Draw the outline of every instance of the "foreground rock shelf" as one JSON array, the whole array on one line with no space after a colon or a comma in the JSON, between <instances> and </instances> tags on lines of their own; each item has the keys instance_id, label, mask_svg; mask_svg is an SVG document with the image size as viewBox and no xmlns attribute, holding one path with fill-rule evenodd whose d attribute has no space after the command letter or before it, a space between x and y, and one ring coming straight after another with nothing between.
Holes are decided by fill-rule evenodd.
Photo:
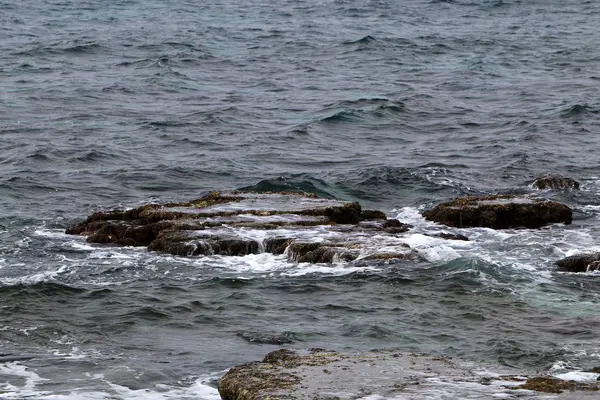
<instances>
[{"instance_id":1,"label":"foreground rock shelf","mask_svg":"<svg viewBox=\"0 0 600 400\"><path fill-rule=\"evenodd\" d=\"M511 374L493 374L482 369L478 370L471 364L446 358L428 355L385 352L373 352L356 355L346 355L314 348L302 356L290 350L282 349L268 354L262 362L254 362L234 367L219 381L219 392L223 400L337 400L371 398L425 399L434 394L445 393L445 397L434 398L538 398L571 399L598 398L600 388L596 381L600 373L587 373L588 382L578 382L546 376L526 376Z\"/></svg>"},{"instance_id":2,"label":"foreground rock shelf","mask_svg":"<svg viewBox=\"0 0 600 400\"><path fill-rule=\"evenodd\" d=\"M394 219L388 219L383 212L375 210L362 210L360 204L319 198L315 196L290 193L245 193L235 192L224 194L214 192L199 199L188 202L145 205L134 209L97 212L66 230L68 234L86 235L89 243L107 243L125 246L146 246L150 250L182 256L216 255L239 256L264 252L287 255L290 261L299 262L326 263L338 261L352 261L358 258L375 259L406 258L417 257L406 245L394 240L394 235L405 232L412 227ZM377 241L369 240L375 235L381 235L384 239Z\"/></svg>"}]
</instances>

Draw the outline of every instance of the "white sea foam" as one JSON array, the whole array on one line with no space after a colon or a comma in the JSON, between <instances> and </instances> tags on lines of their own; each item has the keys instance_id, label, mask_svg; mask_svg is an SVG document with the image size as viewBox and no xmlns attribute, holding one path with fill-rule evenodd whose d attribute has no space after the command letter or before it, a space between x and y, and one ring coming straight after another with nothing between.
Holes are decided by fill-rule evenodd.
<instances>
[{"instance_id":1,"label":"white sea foam","mask_svg":"<svg viewBox=\"0 0 600 400\"><path fill-rule=\"evenodd\" d=\"M162 384L158 384L151 388L141 389L132 389L110 382L101 374L95 374L82 381L82 387L77 387L77 379L71 380L72 388L52 391L43 389L43 385L47 380L39 375L33 370L16 362L0 363L0 374L7 380L0 383L0 399L19 400L27 398L45 400L103 400L107 399L122 400L135 400L139 399L152 400L221 400L217 390L208 383L224 373L222 372L205 375L195 379L191 385L181 386Z\"/></svg>"},{"instance_id":2,"label":"white sea foam","mask_svg":"<svg viewBox=\"0 0 600 400\"><path fill-rule=\"evenodd\" d=\"M26 367L16 362L10 362L6 363L0 364L0 374L9 377L16 377L21 379L18 385L10 383L10 381L0 382L0 399L21 399L27 397L33 397L40 394L35 388L38 383L45 380Z\"/></svg>"},{"instance_id":3,"label":"white sea foam","mask_svg":"<svg viewBox=\"0 0 600 400\"><path fill-rule=\"evenodd\" d=\"M572 366L569 361L559 360L552 365L550 369L550 373L557 374L557 373L561 373L568 370L572 368Z\"/></svg>"},{"instance_id":4,"label":"white sea foam","mask_svg":"<svg viewBox=\"0 0 600 400\"><path fill-rule=\"evenodd\" d=\"M427 378L420 385L408 385L400 392L385 395L377 394L371 394L358 398L361 400L419 400L423 399L432 400L469 399L477 400L491 398L503 399L532 398L540 398L547 399L554 398L554 396L549 397L544 394L537 394L531 391L517 388L524 383L526 378L515 381L493 380L485 384L475 381L453 379L449 377L440 376Z\"/></svg>"},{"instance_id":5,"label":"white sea foam","mask_svg":"<svg viewBox=\"0 0 600 400\"><path fill-rule=\"evenodd\" d=\"M118 248L107 250L103 249L101 250L97 249L90 255L90 259L106 259L127 260L133 260L142 257L142 255L138 253L126 251L126 252Z\"/></svg>"},{"instance_id":6,"label":"white sea foam","mask_svg":"<svg viewBox=\"0 0 600 400\"><path fill-rule=\"evenodd\" d=\"M29 275L13 277L0 277L0 285L5 286L26 285L30 285L50 281L54 279L59 275L67 271L69 267L65 265L61 265L58 269L54 270L50 270L29 274Z\"/></svg>"},{"instance_id":7,"label":"white sea foam","mask_svg":"<svg viewBox=\"0 0 600 400\"><path fill-rule=\"evenodd\" d=\"M580 209L587 211L595 211L600 210L600 205L585 205L580 207L582 208Z\"/></svg>"},{"instance_id":8,"label":"white sea foam","mask_svg":"<svg viewBox=\"0 0 600 400\"><path fill-rule=\"evenodd\" d=\"M295 269L290 269L281 274L284 276L299 276L311 274L320 274L337 276L346 275L350 273L362 271L376 271L380 269L373 267L359 267L346 264L321 264L299 263Z\"/></svg>"},{"instance_id":9,"label":"white sea foam","mask_svg":"<svg viewBox=\"0 0 600 400\"><path fill-rule=\"evenodd\" d=\"M25 237L14 242L14 246L18 248L29 248L30 245L32 241L32 239L28 237Z\"/></svg>"},{"instance_id":10,"label":"white sea foam","mask_svg":"<svg viewBox=\"0 0 600 400\"><path fill-rule=\"evenodd\" d=\"M97 247L92 246L84 242L75 241L71 241L66 244L70 245L73 248L78 250L89 251L93 251L97 250Z\"/></svg>"},{"instance_id":11,"label":"white sea foam","mask_svg":"<svg viewBox=\"0 0 600 400\"><path fill-rule=\"evenodd\" d=\"M427 260L434 263L443 262L447 262L461 257L460 253L455 249L465 249L471 247L471 243L464 241L451 241L418 233L416 234L409 235L402 241L414 249Z\"/></svg>"},{"instance_id":12,"label":"white sea foam","mask_svg":"<svg viewBox=\"0 0 600 400\"><path fill-rule=\"evenodd\" d=\"M173 399L190 400L194 399L203 400L221 400L218 390L206 384L209 379L201 378L195 381L192 385L185 387L176 387L163 384L157 385L151 389L143 389L133 390L126 387L110 383L109 385L116 395L117 399L128 400L135 400L139 399L154 400L162 400Z\"/></svg>"},{"instance_id":13,"label":"white sea foam","mask_svg":"<svg viewBox=\"0 0 600 400\"><path fill-rule=\"evenodd\" d=\"M275 255L268 253L260 253L241 256L213 256L191 259L195 266L205 268L218 269L228 272L251 274L279 274L283 276L299 276L318 273L328 275L344 275L355 271L376 270L377 268L369 266L360 266L344 262L336 262L329 264L295 263L289 262L286 255Z\"/></svg>"},{"instance_id":14,"label":"white sea foam","mask_svg":"<svg viewBox=\"0 0 600 400\"><path fill-rule=\"evenodd\" d=\"M380 395L376 394L372 394L364 397L361 397L357 400L382 400L386 399L386 398Z\"/></svg>"},{"instance_id":15,"label":"white sea foam","mask_svg":"<svg viewBox=\"0 0 600 400\"><path fill-rule=\"evenodd\" d=\"M419 209L415 207L405 207L398 209L392 209L391 214L396 216L392 217L404 223L407 223L419 228L424 227L435 227L436 225L431 222L426 220L422 215Z\"/></svg>"},{"instance_id":16,"label":"white sea foam","mask_svg":"<svg viewBox=\"0 0 600 400\"><path fill-rule=\"evenodd\" d=\"M569 381L584 382L591 383L595 383L600 376L600 374L596 373L577 371L572 371L564 373L553 375L557 378Z\"/></svg>"},{"instance_id":17,"label":"white sea foam","mask_svg":"<svg viewBox=\"0 0 600 400\"><path fill-rule=\"evenodd\" d=\"M35 229L33 233L37 236L41 237L54 238L64 239L68 239L72 238L72 235L67 235L63 229L48 229L43 227L39 227L41 228Z\"/></svg>"},{"instance_id":18,"label":"white sea foam","mask_svg":"<svg viewBox=\"0 0 600 400\"><path fill-rule=\"evenodd\" d=\"M292 267L287 261L286 256L280 255L275 255L268 253L261 253L257 254L251 254L243 256L232 256L228 257L220 256L212 256L193 259L193 263L198 266L207 267L240 273L261 273L282 271Z\"/></svg>"}]
</instances>

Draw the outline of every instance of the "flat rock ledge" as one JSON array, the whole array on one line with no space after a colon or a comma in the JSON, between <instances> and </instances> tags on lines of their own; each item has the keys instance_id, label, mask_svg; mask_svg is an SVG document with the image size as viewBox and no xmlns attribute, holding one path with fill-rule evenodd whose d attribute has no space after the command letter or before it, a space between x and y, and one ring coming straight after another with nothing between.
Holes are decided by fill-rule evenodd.
<instances>
[{"instance_id":1,"label":"flat rock ledge","mask_svg":"<svg viewBox=\"0 0 600 400\"><path fill-rule=\"evenodd\" d=\"M512 374L495 374L476 368L471 364L447 358L423 354L411 354L387 352L372 352L355 355L346 355L321 349L312 349L306 354L298 354L291 350L281 349L268 354L262 362L253 362L231 368L220 381L218 389L222 400L335 400L396 398L401 399L452 398L547 398L550 392L553 399L569 399L598 398L600 387L596 381L598 374L589 373L589 382L570 381L548 376L527 376Z\"/></svg>"},{"instance_id":2,"label":"flat rock ledge","mask_svg":"<svg viewBox=\"0 0 600 400\"><path fill-rule=\"evenodd\" d=\"M440 204L429 210L423 212L423 216L428 220L456 228L475 227L484 227L496 229L525 228L534 229L550 224L557 223L571 224L572 220L572 210L567 206L555 201L517 197L510 195L494 195L481 197L464 197Z\"/></svg>"},{"instance_id":3,"label":"flat rock ledge","mask_svg":"<svg viewBox=\"0 0 600 400\"><path fill-rule=\"evenodd\" d=\"M73 224L65 233L86 236L88 242L130 246L145 246L150 250L181 256L219 255L230 256L240 256L265 252L279 255L285 253L291 262L325 263L349 261L361 259L419 258L407 245L396 242L381 247L387 250L382 252L373 247L373 240L365 240L374 236L392 238L396 235L407 231L412 227L395 219L388 219L386 214L377 210L362 210L359 203L318 198L314 195L290 193L247 193L237 192L225 193L213 192L203 197L189 202L144 205L133 209L104 211L93 213L83 221Z\"/></svg>"},{"instance_id":4,"label":"flat rock ledge","mask_svg":"<svg viewBox=\"0 0 600 400\"><path fill-rule=\"evenodd\" d=\"M587 254L582 254L570 256L557 261L556 264L559 270L567 272L583 273L584 272L591 272L600 270L600 253L591 253Z\"/></svg>"}]
</instances>

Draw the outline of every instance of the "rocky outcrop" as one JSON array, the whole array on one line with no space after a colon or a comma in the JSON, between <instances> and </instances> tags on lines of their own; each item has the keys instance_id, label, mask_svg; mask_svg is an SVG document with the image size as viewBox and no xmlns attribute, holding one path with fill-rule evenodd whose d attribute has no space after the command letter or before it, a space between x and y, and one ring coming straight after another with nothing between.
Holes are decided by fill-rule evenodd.
<instances>
[{"instance_id":1,"label":"rocky outcrop","mask_svg":"<svg viewBox=\"0 0 600 400\"><path fill-rule=\"evenodd\" d=\"M150 204L127 210L114 210L93 213L88 218L69 227L66 233L86 236L89 243L112 244L126 246L145 246L150 250L181 256L199 256L208 255L241 256L263 252L277 254L287 254L289 260L295 262L326 263L352 261L358 258L376 256L376 252L363 249L364 238L375 232L390 236L408 231L412 227L395 219L388 219L383 212L376 210L362 210L358 203L337 201L292 193L245 193L235 192L223 194L214 192L199 199L187 202L160 204ZM385 255L379 259L402 258L411 250L397 244L398 251L391 252L387 249ZM315 235L325 232L324 238L312 237L309 229L315 229ZM257 236L247 232L262 231Z\"/></svg>"},{"instance_id":2,"label":"rocky outcrop","mask_svg":"<svg viewBox=\"0 0 600 400\"><path fill-rule=\"evenodd\" d=\"M560 270L567 272L588 272L600 270L600 253L592 253L590 254L584 254L576 255L564 258L556 262L556 264Z\"/></svg>"},{"instance_id":3,"label":"rocky outcrop","mask_svg":"<svg viewBox=\"0 0 600 400\"><path fill-rule=\"evenodd\" d=\"M493 195L495 196L459 198L439 205L430 210L426 210L423 214L426 219L452 227L484 227L496 229L519 228L528 228L533 229L554 223L561 223L570 224L572 220L572 210L566 205L551 200L521 198L508 195Z\"/></svg>"},{"instance_id":4,"label":"rocky outcrop","mask_svg":"<svg viewBox=\"0 0 600 400\"><path fill-rule=\"evenodd\" d=\"M547 398L547 393L557 393L556 399L579 399L588 394L595 394L600 388L595 381L587 383L569 381L547 376L536 376L528 377L521 374L492 374L488 376L473 372L472 365L446 357L433 356L425 354L412 354L388 352L371 352L362 354L348 355L321 349L311 349L303 355L284 348L268 354L261 362L254 362L234 367L219 381L219 392L223 400L301 400L354 399L367 397L382 398L424 399L442 391L447 398ZM597 378L594 373L590 379Z\"/></svg>"},{"instance_id":5,"label":"rocky outcrop","mask_svg":"<svg viewBox=\"0 0 600 400\"><path fill-rule=\"evenodd\" d=\"M572 189L580 189L580 184L574 178L567 177L560 175L556 175L548 174L538 177L532 184L533 187L539 189L553 189L557 190Z\"/></svg>"}]
</instances>

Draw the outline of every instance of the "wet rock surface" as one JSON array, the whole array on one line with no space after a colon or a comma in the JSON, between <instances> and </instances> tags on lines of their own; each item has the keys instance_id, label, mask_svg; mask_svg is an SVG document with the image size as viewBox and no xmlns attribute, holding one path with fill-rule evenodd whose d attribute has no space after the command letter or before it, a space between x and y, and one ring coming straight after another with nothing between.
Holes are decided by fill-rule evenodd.
<instances>
[{"instance_id":1,"label":"wet rock surface","mask_svg":"<svg viewBox=\"0 0 600 400\"><path fill-rule=\"evenodd\" d=\"M219 381L219 392L223 400L296 399L356 399L371 396L383 398L422 399L434 393L443 393L448 398L547 398L547 393L553 393L555 399L570 399L595 398L600 388L595 381L598 374L590 374L589 382L575 382L547 376L526 376L505 371L501 374L486 372L484 368L478 369L471 363L444 357L421 354L412 354L388 352L375 352L353 355L348 355L321 349L312 349L306 354L299 354L291 350L281 349L268 354L261 362L254 362L234 367Z\"/></svg>"},{"instance_id":2,"label":"wet rock surface","mask_svg":"<svg viewBox=\"0 0 600 400\"><path fill-rule=\"evenodd\" d=\"M592 253L588 254L583 254L567 257L557 261L556 264L559 269L566 272L588 272L600 270L600 253Z\"/></svg>"},{"instance_id":3,"label":"wet rock surface","mask_svg":"<svg viewBox=\"0 0 600 400\"><path fill-rule=\"evenodd\" d=\"M409 230L413 227L394 219L388 219L381 210L362 210L358 203L318 198L312 195L304 195L293 193L223 193L213 192L199 199L187 202L144 205L134 209L97 212L68 228L66 233L87 236L87 242L128 246L144 246L151 250L182 256L205 256L209 255L238 256L267 252L277 255L286 254L291 262L324 263L351 261L361 258L389 259L394 258L405 258L412 252L403 244L386 248L385 254L378 258L377 249L365 248L365 238L378 234L390 237ZM309 229L326 231L327 240L315 240Z\"/></svg>"},{"instance_id":4,"label":"wet rock surface","mask_svg":"<svg viewBox=\"0 0 600 400\"><path fill-rule=\"evenodd\" d=\"M557 190L572 189L579 189L580 187L579 182L572 178L560 175L547 174L539 177L533 182L532 187L539 189L553 189Z\"/></svg>"},{"instance_id":5,"label":"wet rock surface","mask_svg":"<svg viewBox=\"0 0 600 400\"><path fill-rule=\"evenodd\" d=\"M553 223L561 223L570 224L572 220L572 210L567 206L555 201L515 197L510 195L492 195L494 196L460 198L440 204L429 210L423 212L424 217L429 220L452 227L484 227L496 229L521 228L535 229Z\"/></svg>"},{"instance_id":6,"label":"wet rock surface","mask_svg":"<svg viewBox=\"0 0 600 400\"><path fill-rule=\"evenodd\" d=\"M469 239L467 236L460 234L456 234L444 232L441 232L441 233L429 235L429 236L443 238L441 239L454 240L465 241L469 241Z\"/></svg>"}]
</instances>

